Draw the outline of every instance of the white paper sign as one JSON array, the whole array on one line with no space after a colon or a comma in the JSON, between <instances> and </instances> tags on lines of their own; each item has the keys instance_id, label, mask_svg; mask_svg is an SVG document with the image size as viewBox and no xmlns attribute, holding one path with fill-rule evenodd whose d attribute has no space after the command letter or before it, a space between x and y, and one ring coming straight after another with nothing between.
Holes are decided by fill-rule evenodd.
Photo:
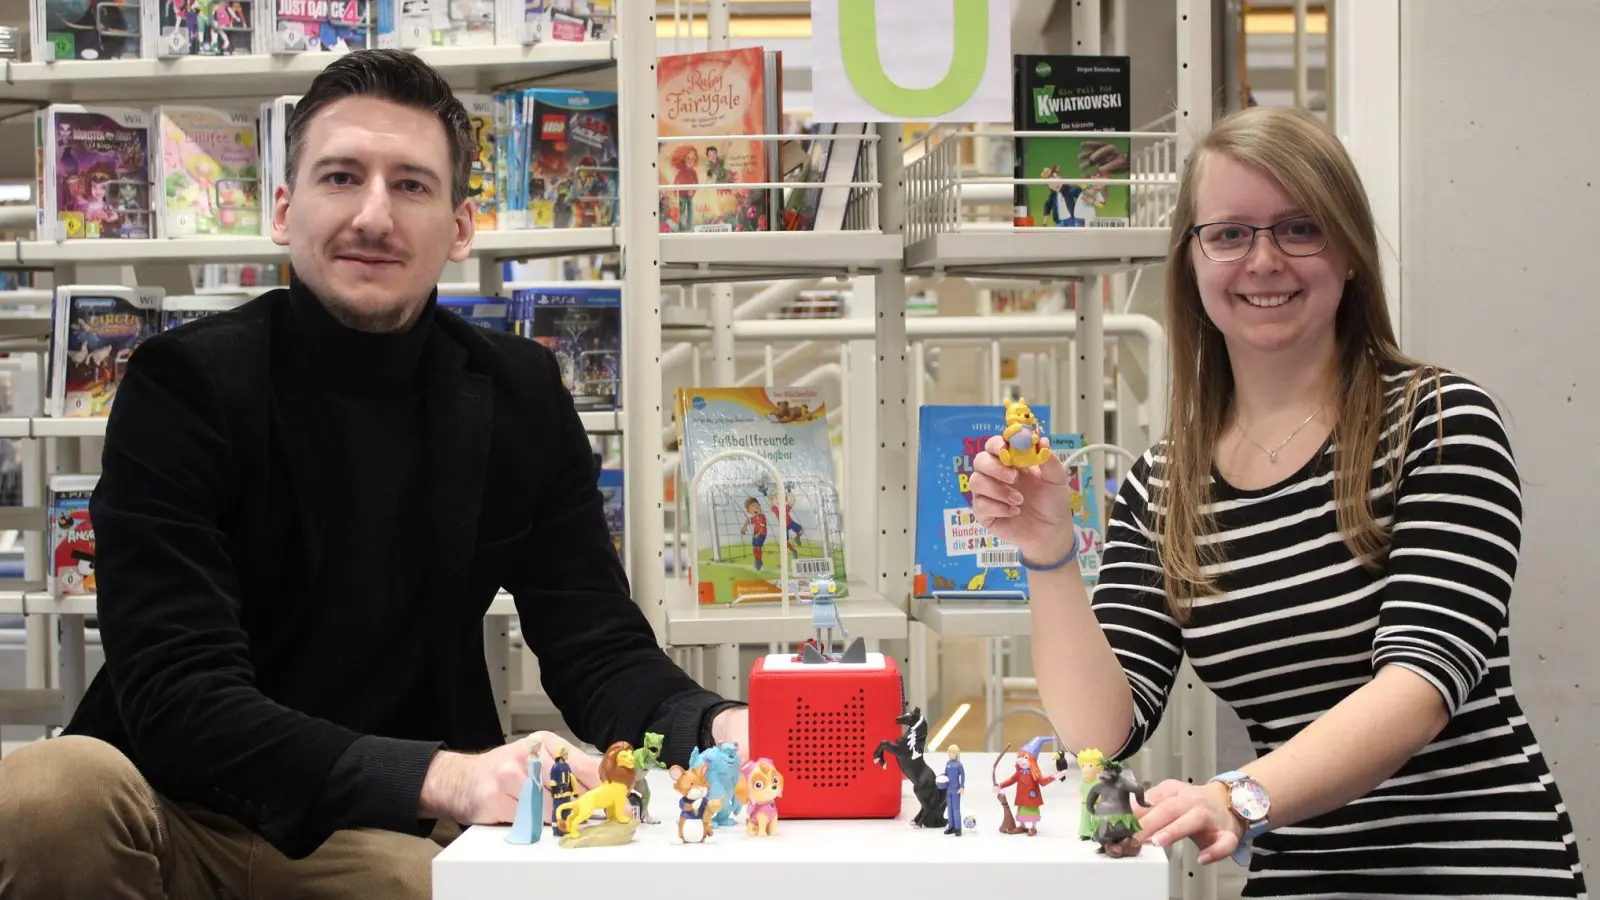
<instances>
[{"instance_id":1,"label":"white paper sign","mask_svg":"<svg viewBox=\"0 0 1600 900\"><path fill-rule=\"evenodd\" d=\"M1012 121L1010 0L812 0L813 119L823 122L912 122L1007 123Z\"/></svg>"}]
</instances>

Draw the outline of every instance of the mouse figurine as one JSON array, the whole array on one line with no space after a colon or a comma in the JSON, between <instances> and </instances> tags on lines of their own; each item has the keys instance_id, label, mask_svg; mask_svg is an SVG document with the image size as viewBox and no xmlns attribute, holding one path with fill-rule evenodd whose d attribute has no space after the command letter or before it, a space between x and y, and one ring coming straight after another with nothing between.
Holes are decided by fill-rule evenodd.
<instances>
[{"instance_id":1,"label":"mouse figurine","mask_svg":"<svg viewBox=\"0 0 1600 900\"><path fill-rule=\"evenodd\" d=\"M697 843L704 843L714 832L713 818L723 805L721 799L710 797L710 787L705 763L690 768L674 765L669 770L675 789L680 795L677 825L677 835L679 843L689 843L685 831L685 823L700 822L700 836Z\"/></svg>"}]
</instances>

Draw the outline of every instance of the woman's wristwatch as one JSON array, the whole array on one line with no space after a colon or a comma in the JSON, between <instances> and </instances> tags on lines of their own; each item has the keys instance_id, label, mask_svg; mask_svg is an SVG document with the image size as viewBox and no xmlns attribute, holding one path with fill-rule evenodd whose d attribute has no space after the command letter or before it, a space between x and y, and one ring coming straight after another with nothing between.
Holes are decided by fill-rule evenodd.
<instances>
[{"instance_id":1,"label":"woman's wristwatch","mask_svg":"<svg viewBox=\"0 0 1600 900\"><path fill-rule=\"evenodd\" d=\"M1265 788L1245 773L1235 770L1216 775L1209 781L1222 783L1228 787L1231 812L1245 824L1245 832L1231 858L1237 865L1248 866L1251 854L1251 846L1254 839L1269 828L1270 798Z\"/></svg>"}]
</instances>

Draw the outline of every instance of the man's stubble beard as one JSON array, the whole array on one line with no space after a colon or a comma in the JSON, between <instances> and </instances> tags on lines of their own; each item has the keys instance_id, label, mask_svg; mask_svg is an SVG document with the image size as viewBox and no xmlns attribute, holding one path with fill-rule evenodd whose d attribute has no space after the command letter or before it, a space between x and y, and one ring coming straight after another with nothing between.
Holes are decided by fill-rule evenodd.
<instances>
[{"instance_id":1,"label":"man's stubble beard","mask_svg":"<svg viewBox=\"0 0 1600 900\"><path fill-rule=\"evenodd\" d=\"M392 333L406 330L415 323L427 301L427 295L400 306L372 312L358 310L338 299L315 292L325 308L334 319L349 328L367 333Z\"/></svg>"}]
</instances>

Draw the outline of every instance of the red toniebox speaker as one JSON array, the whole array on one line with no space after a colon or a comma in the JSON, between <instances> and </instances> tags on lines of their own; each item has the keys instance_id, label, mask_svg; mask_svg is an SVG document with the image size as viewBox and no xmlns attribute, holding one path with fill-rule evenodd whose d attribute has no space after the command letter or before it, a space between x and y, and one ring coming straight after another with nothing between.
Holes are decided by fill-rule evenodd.
<instances>
[{"instance_id":1,"label":"red toniebox speaker","mask_svg":"<svg viewBox=\"0 0 1600 900\"><path fill-rule=\"evenodd\" d=\"M896 741L904 730L894 720L904 712L902 681L894 660L879 653L868 653L865 663L806 663L796 654L770 654L755 661L749 679L750 758L770 758L784 778L783 792L777 803L780 816L787 819L894 818L901 811L902 777L893 757L886 757L887 766L881 769L871 758L880 741Z\"/></svg>"}]
</instances>

